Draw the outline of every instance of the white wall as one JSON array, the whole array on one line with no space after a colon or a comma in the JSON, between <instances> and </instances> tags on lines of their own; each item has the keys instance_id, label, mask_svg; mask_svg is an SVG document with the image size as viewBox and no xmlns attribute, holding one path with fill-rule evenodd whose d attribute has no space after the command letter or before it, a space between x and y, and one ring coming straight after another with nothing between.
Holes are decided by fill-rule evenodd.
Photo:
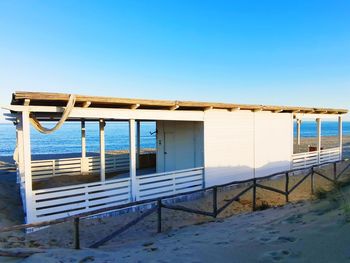
<instances>
[{"instance_id":1,"label":"white wall","mask_svg":"<svg viewBox=\"0 0 350 263\"><path fill-rule=\"evenodd\" d=\"M256 169L255 176L259 177L291 169L291 159L293 152L293 119L292 114L286 113L259 112L255 114L255 165Z\"/></svg>"},{"instance_id":2,"label":"white wall","mask_svg":"<svg viewBox=\"0 0 350 263\"><path fill-rule=\"evenodd\" d=\"M203 122L183 121L157 121L157 172L166 172L168 171L185 169L203 166Z\"/></svg>"},{"instance_id":3,"label":"white wall","mask_svg":"<svg viewBox=\"0 0 350 263\"><path fill-rule=\"evenodd\" d=\"M204 150L206 186L225 183L236 180L242 180L257 177L276 172L290 169L290 163L292 151L293 127L292 118L292 114L285 114L279 113L243 111L231 112L224 110L210 110L205 112L204 121Z\"/></svg>"}]
</instances>

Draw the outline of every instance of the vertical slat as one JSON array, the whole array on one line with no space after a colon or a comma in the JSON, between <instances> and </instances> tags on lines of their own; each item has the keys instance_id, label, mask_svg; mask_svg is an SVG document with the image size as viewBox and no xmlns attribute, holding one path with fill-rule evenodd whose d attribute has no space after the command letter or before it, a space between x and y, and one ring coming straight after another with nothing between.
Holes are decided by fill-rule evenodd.
<instances>
[{"instance_id":1,"label":"vertical slat","mask_svg":"<svg viewBox=\"0 0 350 263\"><path fill-rule=\"evenodd\" d=\"M130 118L129 123L129 160L130 158L129 166L129 170L131 182L131 200L135 201L137 196L137 190L136 171L136 156L135 133L135 120Z\"/></svg>"},{"instance_id":2,"label":"vertical slat","mask_svg":"<svg viewBox=\"0 0 350 263\"><path fill-rule=\"evenodd\" d=\"M105 181L105 141L104 130L105 124L104 120L100 119L99 124L100 142L100 175L101 181Z\"/></svg>"},{"instance_id":3,"label":"vertical slat","mask_svg":"<svg viewBox=\"0 0 350 263\"><path fill-rule=\"evenodd\" d=\"M321 151L321 119L319 118L316 119L317 125L317 143L318 159L318 164L320 164L321 158L320 159Z\"/></svg>"},{"instance_id":4,"label":"vertical slat","mask_svg":"<svg viewBox=\"0 0 350 263\"><path fill-rule=\"evenodd\" d=\"M140 136L141 138L140 129L140 125L141 125L140 121L138 121L136 122L137 130L137 144L136 149L137 147L137 153L136 164L137 168L141 167L139 165L139 161L141 149Z\"/></svg>"},{"instance_id":5,"label":"vertical slat","mask_svg":"<svg viewBox=\"0 0 350 263\"><path fill-rule=\"evenodd\" d=\"M338 119L338 131L339 147L339 160L342 160L343 156L342 157L343 149L343 140L342 123L342 116L339 116Z\"/></svg>"},{"instance_id":6,"label":"vertical slat","mask_svg":"<svg viewBox=\"0 0 350 263\"><path fill-rule=\"evenodd\" d=\"M81 157L84 158L86 157L86 135L85 122L83 119L81 122Z\"/></svg>"}]
</instances>

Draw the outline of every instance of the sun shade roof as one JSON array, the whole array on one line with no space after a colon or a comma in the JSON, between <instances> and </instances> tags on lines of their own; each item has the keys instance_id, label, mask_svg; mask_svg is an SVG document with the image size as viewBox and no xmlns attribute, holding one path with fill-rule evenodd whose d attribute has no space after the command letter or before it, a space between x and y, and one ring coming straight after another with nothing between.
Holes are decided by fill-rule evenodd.
<instances>
[{"instance_id":1,"label":"sun shade roof","mask_svg":"<svg viewBox=\"0 0 350 263\"><path fill-rule=\"evenodd\" d=\"M264 111L295 113L324 114L344 114L349 111L345 109L335 109L329 108L282 106L256 105L245 104L223 103L202 102L190 101L163 100L136 99L94 96L76 95L76 100L75 107L113 108L150 109L184 110L201 110L214 109L241 110ZM11 105L26 105L25 104L40 106L66 106L70 94L58 93L36 92L28 92L18 91L13 94Z\"/></svg>"}]
</instances>

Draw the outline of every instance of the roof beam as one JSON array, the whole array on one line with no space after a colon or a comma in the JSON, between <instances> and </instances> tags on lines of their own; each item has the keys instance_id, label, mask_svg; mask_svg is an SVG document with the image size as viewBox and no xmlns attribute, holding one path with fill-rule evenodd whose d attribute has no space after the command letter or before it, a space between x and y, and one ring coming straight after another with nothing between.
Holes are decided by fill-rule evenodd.
<instances>
[{"instance_id":1,"label":"roof beam","mask_svg":"<svg viewBox=\"0 0 350 263\"><path fill-rule=\"evenodd\" d=\"M83 108L87 108L91 105L91 101L87 101L83 102L82 108L83 106Z\"/></svg>"},{"instance_id":2,"label":"roof beam","mask_svg":"<svg viewBox=\"0 0 350 263\"><path fill-rule=\"evenodd\" d=\"M240 109L240 107L234 107L230 109L227 109L231 112L239 111Z\"/></svg>"},{"instance_id":3,"label":"roof beam","mask_svg":"<svg viewBox=\"0 0 350 263\"><path fill-rule=\"evenodd\" d=\"M208 106L204 108L204 111L212 110L213 108L213 106Z\"/></svg>"},{"instance_id":4,"label":"roof beam","mask_svg":"<svg viewBox=\"0 0 350 263\"><path fill-rule=\"evenodd\" d=\"M173 106L172 106L168 109L172 111L174 110L177 110L179 107L179 105L175 105Z\"/></svg>"},{"instance_id":5,"label":"roof beam","mask_svg":"<svg viewBox=\"0 0 350 263\"><path fill-rule=\"evenodd\" d=\"M277 109L279 110L274 110L273 113L279 113L283 112L283 109Z\"/></svg>"},{"instance_id":6,"label":"roof beam","mask_svg":"<svg viewBox=\"0 0 350 263\"><path fill-rule=\"evenodd\" d=\"M130 109L134 110L140 107L140 104L134 104L130 106Z\"/></svg>"},{"instance_id":7,"label":"roof beam","mask_svg":"<svg viewBox=\"0 0 350 263\"><path fill-rule=\"evenodd\" d=\"M29 106L30 104L30 99L25 99L23 105L25 106Z\"/></svg>"}]
</instances>

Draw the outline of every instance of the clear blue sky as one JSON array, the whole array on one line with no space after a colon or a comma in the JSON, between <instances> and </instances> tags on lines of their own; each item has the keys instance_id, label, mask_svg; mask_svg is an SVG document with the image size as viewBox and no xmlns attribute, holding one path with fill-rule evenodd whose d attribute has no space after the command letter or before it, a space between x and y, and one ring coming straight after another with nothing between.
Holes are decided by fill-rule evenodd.
<instances>
[{"instance_id":1,"label":"clear blue sky","mask_svg":"<svg viewBox=\"0 0 350 263\"><path fill-rule=\"evenodd\" d=\"M350 1L170 1L61 1L30 1L0 0L0 104L9 104L11 93L16 90L47 91L125 97L215 101L226 102L350 108Z\"/></svg>"}]
</instances>

